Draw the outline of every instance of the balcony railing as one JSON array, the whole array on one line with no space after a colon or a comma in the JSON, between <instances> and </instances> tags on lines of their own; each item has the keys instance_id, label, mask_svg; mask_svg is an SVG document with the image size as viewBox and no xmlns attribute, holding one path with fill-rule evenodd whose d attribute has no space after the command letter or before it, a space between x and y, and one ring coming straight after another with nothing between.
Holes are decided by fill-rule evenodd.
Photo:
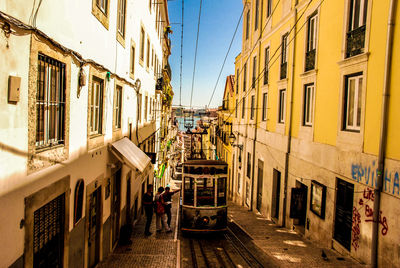
<instances>
[{"instance_id":1,"label":"balcony railing","mask_svg":"<svg viewBox=\"0 0 400 268\"><path fill-rule=\"evenodd\" d=\"M347 33L347 42L346 53L346 57L351 57L360 54L364 52L365 42L365 36L366 26L364 25L362 26L357 28Z\"/></svg>"},{"instance_id":2,"label":"balcony railing","mask_svg":"<svg viewBox=\"0 0 400 268\"><path fill-rule=\"evenodd\" d=\"M280 74L280 79L285 79L287 76L287 62L283 62L285 63L281 63Z\"/></svg>"},{"instance_id":3,"label":"balcony railing","mask_svg":"<svg viewBox=\"0 0 400 268\"><path fill-rule=\"evenodd\" d=\"M316 50L314 49L306 52L306 56L305 71L309 71L315 69L315 58Z\"/></svg>"}]
</instances>

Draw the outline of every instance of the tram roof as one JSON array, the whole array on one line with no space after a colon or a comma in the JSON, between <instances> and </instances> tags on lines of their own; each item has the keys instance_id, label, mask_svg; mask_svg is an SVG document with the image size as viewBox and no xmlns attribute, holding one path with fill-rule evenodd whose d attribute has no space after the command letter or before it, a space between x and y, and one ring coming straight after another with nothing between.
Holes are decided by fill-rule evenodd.
<instances>
[{"instance_id":1,"label":"tram roof","mask_svg":"<svg viewBox=\"0 0 400 268\"><path fill-rule=\"evenodd\" d=\"M194 159L192 160L188 160L183 163L183 165L227 165L227 163L221 160L212 160L198 159Z\"/></svg>"}]
</instances>

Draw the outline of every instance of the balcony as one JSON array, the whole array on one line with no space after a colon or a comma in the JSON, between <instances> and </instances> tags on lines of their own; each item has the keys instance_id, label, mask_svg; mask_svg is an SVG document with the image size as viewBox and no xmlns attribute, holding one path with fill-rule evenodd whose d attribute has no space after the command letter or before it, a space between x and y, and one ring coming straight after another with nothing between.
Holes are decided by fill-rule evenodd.
<instances>
[{"instance_id":1,"label":"balcony","mask_svg":"<svg viewBox=\"0 0 400 268\"><path fill-rule=\"evenodd\" d=\"M280 70L280 78L281 80L287 78L287 62L283 62L285 63L281 63Z\"/></svg>"},{"instance_id":2,"label":"balcony","mask_svg":"<svg viewBox=\"0 0 400 268\"><path fill-rule=\"evenodd\" d=\"M314 49L309 51L307 51L306 54L305 71L307 71L305 72L315 69L315 58L316 50Z\"/></svg>"},{"instance_id":3,"label":"balcony","mask_svg":"<svg viewBox=\"0 0 400 268\"><path fill-rule=\"evenodd\" d=\"M347 35L346 58L351 57L360 54L364 53L365 42L365 38L366 26L364 25L360 27L348 32Z\"/></svg>"}]
</instances>

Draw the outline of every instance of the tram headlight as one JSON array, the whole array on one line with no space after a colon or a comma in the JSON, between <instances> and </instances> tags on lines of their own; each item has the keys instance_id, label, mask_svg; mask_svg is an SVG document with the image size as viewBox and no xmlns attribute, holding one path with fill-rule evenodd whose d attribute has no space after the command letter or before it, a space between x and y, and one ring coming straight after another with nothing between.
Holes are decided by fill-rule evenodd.
<instances>
[{"instance_id":1,"label":"tram headlight","mask_svg":"<svg viewBox=\"0 0 400 268\"><path fill-rule=\"evenodd\" d=\"M207 216L204 216L202 219L203 226L204 225L208 225L208 224L210 220Z\"/></svg>"}]
</instances>

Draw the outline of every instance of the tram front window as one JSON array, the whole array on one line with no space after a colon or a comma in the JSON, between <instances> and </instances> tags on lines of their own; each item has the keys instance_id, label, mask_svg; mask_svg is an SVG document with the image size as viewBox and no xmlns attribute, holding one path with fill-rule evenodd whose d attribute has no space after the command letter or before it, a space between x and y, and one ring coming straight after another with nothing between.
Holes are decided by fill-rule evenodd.
<instances>
[{"instance_id":1,"label":"tram front window","mask_svg":"<svg viewBox=\"0 0 400 268\"><path fill-rule=\"evenodd\" d=\"M210 206L214 207L215 206L214 201L215 203L214 190L214 179L212 178L198 178L197 181L197 206Z\"/></svg>"},{"instance_id":2,"label":"tram front window","mask_svg":"<svg viewBox=\"0 0 400 268\"><path fill-rule=\"evenodd\" d=\"M183 204L193 206L194 204L194 179L190 177L185 177L184 180L184 197Z\"/></svg>"},{"instance_id":3,"label":"tram front window","mask_svg":"<svg viewBox=\"0 0 400 268\"><path fill-rule=\"evenodd\" d=\"M218 179L217 200L217 206L221 206L226 205L226 178L224 177L225 178L220 178Z\"/></svg>"}]
</instances>

